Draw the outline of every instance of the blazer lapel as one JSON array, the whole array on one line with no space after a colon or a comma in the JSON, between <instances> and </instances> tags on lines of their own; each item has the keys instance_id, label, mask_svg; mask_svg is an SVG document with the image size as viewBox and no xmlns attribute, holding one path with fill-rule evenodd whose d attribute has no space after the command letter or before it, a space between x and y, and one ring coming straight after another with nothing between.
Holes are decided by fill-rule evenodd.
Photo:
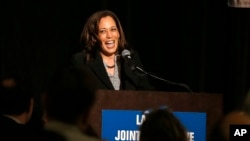
<instances>
[{"instance_id":1,"label":"blazer lapel","mask_svg":"<svg viewBox=\"0 0 250 141\"><path fill-rule=\"evenodd\" d=\"M95 61L89 64L91 68L96 75L99 80L109 89L114 89L114 88L105 69L102 59L100 55L97 55L97 57Z\"/></svg>"}]
</instances>

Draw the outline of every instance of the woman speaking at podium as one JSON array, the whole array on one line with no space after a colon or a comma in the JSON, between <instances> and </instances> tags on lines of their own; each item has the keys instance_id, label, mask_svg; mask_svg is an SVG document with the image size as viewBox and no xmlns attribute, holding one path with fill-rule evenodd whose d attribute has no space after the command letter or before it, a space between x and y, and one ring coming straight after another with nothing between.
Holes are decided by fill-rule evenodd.
<instances>
[{"instance_id":1,"label":"woman speaking at podium","mask_svg":"<svg viewBox=\"0 0 250 141\"><path fill-rule=\"evenodd\" d=\"M73 64L80 67L84 67L90 70L99 81L98 87L99 89L122 90L153 90L152 86L149 82L147 75L139 72L136 67L143 68L138 53L130 47L127 46L127 42L119 19L116 14L109 10L104 10L102 11L98 11L92 14L87 20L83 28L81 35L81 43L83 50L73 55Z\"/></svg>"}]
</instances>

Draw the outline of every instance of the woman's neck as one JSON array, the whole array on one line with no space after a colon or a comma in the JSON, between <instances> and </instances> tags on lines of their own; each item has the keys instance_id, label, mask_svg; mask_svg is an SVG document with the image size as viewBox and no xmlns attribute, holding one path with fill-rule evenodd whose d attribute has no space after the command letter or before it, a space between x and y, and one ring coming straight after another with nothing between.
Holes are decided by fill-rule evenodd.
<instances>
[{"instance_id":1,"label":"woman's neck","mask_svg":"<svg viewBox=\"0 0 250 141\"><path fill-rule=\"evenodd\" d=\"M115 64L115 54L114 54L110 56L108 56L101 54L103 61L107 67L111 67L112 68Z\"/></svg>"}]
</instances>

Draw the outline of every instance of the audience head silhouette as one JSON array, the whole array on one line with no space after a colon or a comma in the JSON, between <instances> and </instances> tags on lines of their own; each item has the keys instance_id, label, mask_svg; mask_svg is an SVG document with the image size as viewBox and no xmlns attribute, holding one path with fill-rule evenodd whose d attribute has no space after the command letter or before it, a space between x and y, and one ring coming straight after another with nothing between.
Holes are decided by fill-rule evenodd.
<instances>
[{"instance_id":1,"label":"audience head silhouette","mask_svg":"<svg viewBox=\"0 0 250 141\"><path fill-rule=\"evenodd\" d=\"M10 75L1 78L0 93L0 110L1 114L11 116L18 119L22 124L26 124L30 119L33 112L34 100L34 95L30 88L23 86L25 85L17 84L19 82L18 78L13 75L14 76L8 76Z\"/></svg>"},{"instance_id":2,"label":"audience head silhouette","mask_svg":"<svg viewBox=\"0 0 250 141\"><path fill-rule=\"evenodd\" d=\"M51 82L48 88L48 90L45 96L45 110L48 117L54 119L54 118L60 120L64 122L71 123L75 124L76 121L79 116L84 115L82 114L87 115L94 101L95 97L95 84L94 80L91 76L86 69L73 67L67 67L62 70L58 71L53 77Z\"/></svg>"},{"instance_id":3,"label":"audience head silhouette","mask_svg":"<svg viewBox=\"0 0 250 141\"><path fill-rule=\"evenodd\" d=\"M90 129L88 122L89 113L93 104L95 100L95 93L96 89L95 80L89 72L89 70L83 68L77 67L66 67L56 72L52 78L51 82L48 87L48 89L43 98L44 102L45 116L45 133L43 138L46 140L69 141L75 141L79 140L94 141L99 140L99 137L95 137L86 132Z\"/></svg>"},{"instance_id":4,"label":"audience head silhouette","mask_svg":"<svg viewBox=\"0 0 250 141\"><path fill-rule=\"evenodd\" d=\"M214 129L211 136L212 140L229 141L230 139L230 126L233 125L249 125L250 123L250 91L247 92L245 96L241 101L239 107L237 107L229 112L223 115L222 116L214 127Z\"/></svg>"},{"instance_id":5,"label":"audience head silhouette","mask_svg":"<svg viewBox=\"0 0 250 141\"><path fill-rule=\"evenodd\" d=\"M174 115L170 110L166 108L163 108L159 109L155 109L146 114L146 118L140 128L140 141L157 141L161 140L170 141L188 141L187 133L186 130L182 124Z\"/></svg>"},{"instance_id":6,"label":"audience head silhouette","mask_svg":"<svg viewBox=\"0 0 250 141\"><path fill-rule=\"evenodd\" d=\"M36 140L36 132L35 132L27 126L28 123L31 119L33 113L34 101L34 94L30 87L27 86L26 83L17 77L13 75L6 75L1 78L0 85L0 123L1 139L6 139L12 141L23 140L27 141Z\"/></svg>"}]
</instances>

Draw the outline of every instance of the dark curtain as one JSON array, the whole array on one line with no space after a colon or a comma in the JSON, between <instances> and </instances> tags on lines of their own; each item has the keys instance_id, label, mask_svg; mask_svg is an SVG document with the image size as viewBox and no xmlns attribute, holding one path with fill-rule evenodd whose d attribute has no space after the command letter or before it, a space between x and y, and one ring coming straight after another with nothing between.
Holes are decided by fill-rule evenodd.
<instances>
[{"instance_id":1,"label":"dark curtain","mask_svg":"<svg viewBox=\"0 0 250 141\"><path fill-rule=\"evenodd\" d=\"M0 41L1 55L1 75L8 73L16 73L22 75L34 85L34 89L38 94L42 92L51 75L57 69L70 63L70 59L73 53L80 51L79 42L79 37L83 26L88 16L96 10L105 9L109 9L115 12L120 19L124 28L129 44L139 52L146 71L164 79L179 83L185 83L195 92L220 93L224 93L225 107L225 111L231 110L239 105L241 100L245 95L249 87L249 77L248 73L249 69L249 39L250 13L249 9L227 7L227 0L203 0L189 1L183 0L166 2L161 0L151 1L111 0L93 0L89 1L77 0L66 1L60 0L48 1L50 0L36 1L26 0L22 1L14 0L3 0L0 2L1 26L1 37ZM162 81L150 78L159 91L186 91L183 89L174 87L169 85Z\"/></svg>"}]
</instances>

